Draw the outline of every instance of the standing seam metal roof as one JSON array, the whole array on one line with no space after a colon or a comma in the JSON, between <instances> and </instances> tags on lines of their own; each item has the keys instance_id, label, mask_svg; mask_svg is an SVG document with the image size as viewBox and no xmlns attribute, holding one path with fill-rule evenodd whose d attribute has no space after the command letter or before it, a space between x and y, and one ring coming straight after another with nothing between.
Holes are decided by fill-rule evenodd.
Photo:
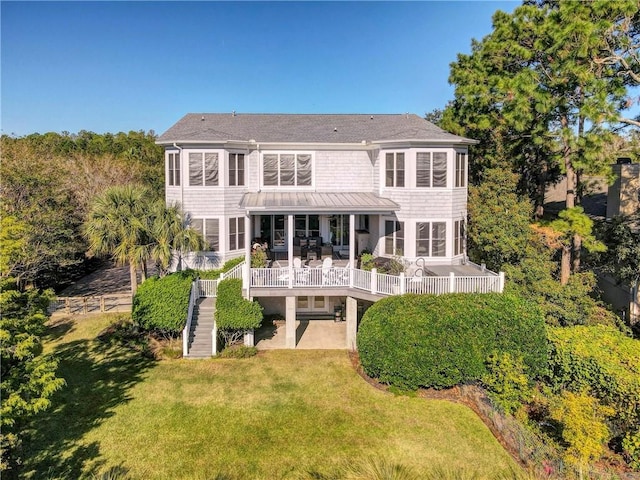
<instances>
[{"instance_id":1,"label":"standing seam metal roof","mask_svg":"<svg viewBox=\"0 0 640 480\"><path fill-rule=\"evenodd\" d=\"M158 138L157 143L193 143L204 142L249 141L254 140L258 143L352 143L401 140L448 142L462 144L477 143L473 140L451 134L415 114L245 114L223 113L191 113L186 115Z\"/></svg>"}]
</instances>

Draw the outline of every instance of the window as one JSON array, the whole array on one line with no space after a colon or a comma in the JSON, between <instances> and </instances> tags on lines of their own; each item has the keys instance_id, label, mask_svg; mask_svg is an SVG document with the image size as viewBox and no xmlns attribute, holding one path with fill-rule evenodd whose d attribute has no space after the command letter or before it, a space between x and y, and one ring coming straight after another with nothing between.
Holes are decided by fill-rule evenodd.
<instances>
[{"instance_id":1,"label":"window","mask_svg":"<svg viewBox=\"0 0 640 480\"><path fill-rule=\"evenodd\" d=\"M191 226L203 236L208 247L208 251L219 251L219 219L215 218L216 219L191 219Z\"/></svg>"},{"instance_id":2,"label":"window","mask_svg":"<svg viewBox=\"0 0 640 480\"><path fill-rule=\"evenodd\" d=\"M332 215L329 222L331 238L331 244L335 246L346 247L349 245L350 226L350 219L349 215Z\"/></svg>"},{"instance_id":3,"label":"window","mask_svg":"<svg viewBox=\"0 0 640 480\"><path fill-rule=\"evenodd\" d=\"M456 155L455 185L455 187L466 187L467 155L466 153L457 152Z\"/></svg>"},{"instance_id":4,"label":"window","mask_svg":"<svg viewBox=\"0 0 640 480\"><path fill-rule=\"evenodd\" d=\"M230 153L229 156L229 166L228 175L229 179L228 182L229 186L244 186L244 154Z\"/></svg>"},{"instance_id":5,"label":"window","mask_svg":"<svg viewBox=\"0 0 640 480\"><path fill-rule=\"evenodd\" d=\"M416 159L416 187L447 187L447 154L444 152L417 152Z\"/></svg>"},{"instance_id":6,"label":"window","mask_svg":"<svg viewBox=\"0 0 640 480\"><path fill-rule=\"evenodd\" d=\"M385 187L404 187L405 183L405 162L404 153L386 153L386 164Z\"/></svg>"},{"instance_id":7,"label":"window","mask_svg":"<svg viewBox=\"0 0 640 480\"><path fill-rule=\"evenodd\" d=\"M168 153L168 186L180 186L180 153Z\"/></svg>"},{"instance_id":8,"label":"window","mask_svg":"<svg viewBox=\"0 0 640 480\"><path fill-rule=\"evenodd\" d=\"M404 222L394 221L385 221L385 254L390 255L404 255Z\"/></svg>"},{"instance_id":9,"label":"window","mask_svg":"<svg viewBox=\"0 0 640 480\"><path fill-rule=\"evenodd\" d=\"M425 256L438 257L442 257L446 255L446 222L419 222L416 226L416 256L421 257Z\"/></svg>"},{"instance_id":10,"label":"window","mask_svg":"<svg viewBox=\"0 0 640 480\"><path fill-rule=\"evenodd\" d=\"M454 222L454 255L462 255L464 252L464 236L465 224L464 220L458 220Z\"/></svg>"},{"instance_id":11,"label":"window","mask_svg":"<svg viewBox=\"0 0 640 480\"><path fill-rule=\"evenodd\" d=\"M218 186L218 154L209 152L189 152L189 186Z\"/></svg>"},{"instance_id":12,"label":"window","mask_svg":"<svg viewBox=\"0 0 640 480\"><path fill-rule=\"evenodd\" d=\"M310 236L313 237L320 237L319 215L295 215L294 219L295 231L295 236L300 237Z\"/></svg>"},{"instance_id":13,"label":"window","mask_svg":"<svg viewBox=\"0 0 640 480\"><path fill-rule=\"evenodd\" d=\"M311 154L263 154L263 186L312 186L312 158Z\"/></svg>"},{"instance_id":14,"label":"window","mask_svg":"<svg viewBox=\"0 0 640 480\"><path fill-rule=\"evenodd\" d=\"M243 217L239 217L235 218L229 218L229 251L243 249L245 245L245 229L244 231L245 223Z\"/></svg>"}]
</instances>

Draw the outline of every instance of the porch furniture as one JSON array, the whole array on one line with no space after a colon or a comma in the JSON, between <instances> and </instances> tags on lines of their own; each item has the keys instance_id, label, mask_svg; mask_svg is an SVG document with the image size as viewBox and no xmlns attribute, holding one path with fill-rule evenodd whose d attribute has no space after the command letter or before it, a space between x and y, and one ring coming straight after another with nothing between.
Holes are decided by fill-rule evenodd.
<instances>
[{"instance_id":1,"label":"porch furniture","mask_svg":"<svg viewBox=\"0 0 640 480\"><path fill-rule=\"evenodd\" d=\"M293 242L293 257L308 258L309 252L313 252L316 254L316 258L321 258L323 253L322 248L322 238L318 236L319 237L294 237Z\"/></svg>"}]
</instances>

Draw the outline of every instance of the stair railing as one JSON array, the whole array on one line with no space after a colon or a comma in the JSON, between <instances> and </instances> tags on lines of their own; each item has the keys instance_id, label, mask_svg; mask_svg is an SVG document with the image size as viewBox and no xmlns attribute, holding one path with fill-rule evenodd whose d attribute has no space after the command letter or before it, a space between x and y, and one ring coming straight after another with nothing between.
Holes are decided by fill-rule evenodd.
<instances>
[{"instance_id":1,"label":"stair railing","mask_svg":"<svg viewBox=\"0 0 640 480\"><path fill-rule=\"evenodd\" d=\"M183 356L188 356L188 349L189 339L192 323L193 313L195 305L199 297L199 287L198 280L195 280L191 286L190 295L187 314L185 325L182 333L183 345Z\"/></svg>"}]
</instances>

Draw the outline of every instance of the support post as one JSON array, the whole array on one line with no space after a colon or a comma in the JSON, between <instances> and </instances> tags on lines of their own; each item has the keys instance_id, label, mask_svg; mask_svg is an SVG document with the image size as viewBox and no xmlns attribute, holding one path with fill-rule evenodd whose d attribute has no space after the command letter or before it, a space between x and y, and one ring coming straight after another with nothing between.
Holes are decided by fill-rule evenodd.
<instances>
[{"instance_id":1,"label":"support post","mask_svg":"<svg viewBox=\"0 0 640 480\"><path fill-rule=\"evenodd\" d=\"M244 339L244 345L248 347L253 347L254 345L254 329L250 329L245 332Z\"/></svg>"},{"instance_id":2,"label":"support post","mask_svg":"<svg viewBox=\"0 0 640 480\"><path fill-rule=\"evenodd\" d=\"M401 272L399 276L400 286L400 293L401 295L405 293L406 293L406 289L405 274L404 272Z\"/></svg>"},{"instance_id":3,"label":"support post","mask_svg":"<svg viewBox=\"0 0 640 480\"><path fill-rule=\"evenodd\" d=\"M292 296L286 296L286 322L285 326L286 334L286 348L291 349L296 349L296 297Z\"/></svg>"},{"instance_id":4,"label":"support post","mask_svg":"<svg viewBox=\"0 0 640 480\"><path fill-rule=\"evenodd\" d=\"M250 294L251 263L251 226L250 217L247 213L244 220L245 226L245 265L243 269L243 288L246 294L246 298L249 298Z\"/></svg>"},{"instance_id":5,"label":"support post","mask_svg":"<svg viewBox=\"0 0 640 480\"><path fill-rule=\"evenodd\" d=\"M356 241L355 232L355 214L350 214L349 217L349 260L351 265L353 265L355 261L355 245Z\"/></svg>"},{"instance_id":6,"label":"support post","mask_svg":"<svg viewBox=\"0 0 640 480\"><path fill-rule=\"evenodd\" d=\"M505 283L505 276L504 272L499 272L499 293L502 293L504 289Z\"/></svg>"},{"instance_id":7,"label":"support post","mask_svg":"<svg viewBox=\"0 0 640 480\"><path fill-rule=\"evenodd\" d=\"M377 268L372 268L371 273L371 293L376 295L377 291Z\"/></svg>"},{"instance_id":8,"label":"support post","mask_svg":"<svg viewBox=\"0 0 640 480\"><path fill-rule=\"evenodd\" d=\"M214 317L214 322L212 332L211 331L212 339L212 356L216 356L217 354L217 323Z\"/></svg>"},{"instance_id":9,"label":"support post","mask_svg":"<svg viewBox=\"0 0 640 480\"><path fill-rule=\"evenodd\" d=\"M286 234L287 236L287 244L288 262L288 266L291 267L293 263L293 247L294 231L295 233L294 226L294 216L288 213L287 218L287 228L288 230Z\"/></svg>"},{"instance_id":10,"label":"support post","mask_svg":"<svg viewBox=\"0 0 640 480\"><path fill-rule=\"evenodd\" d=\"M347 349L352 350L357 350L357 345L356 341L357 333L357 300L352 297L346 297L346 345Z\"/></svg>"},{"instance_id":11,"label":"support post","mask_svg":"<svg viewBox=\"0 0 640 480\"><path fill-rule=\"evenodd\" d=\"M449 293L455 293L456 291L455 275L454 272L450 272L449 277Z\"/></svg>"}]
</instances>

